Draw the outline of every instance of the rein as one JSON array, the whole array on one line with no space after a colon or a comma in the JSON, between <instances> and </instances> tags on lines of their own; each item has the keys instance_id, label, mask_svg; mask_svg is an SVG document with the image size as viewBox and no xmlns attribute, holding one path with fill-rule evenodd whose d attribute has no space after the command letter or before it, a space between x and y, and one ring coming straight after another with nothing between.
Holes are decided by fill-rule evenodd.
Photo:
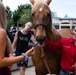
<instances>
[{"instance_id":1,"label":"rein","mask_svg":"<svg viewBox=\"0 0 76 75\"><path fill-rule=\"evenodd\" d=\"M42 55L41 56L44 60L45 65L50 75L52 75L52 74L48 66L46 59L45 55L46 57L46 55L44 51L42 46L41 45L41 49Z\"/></svg>"}]
</instances>

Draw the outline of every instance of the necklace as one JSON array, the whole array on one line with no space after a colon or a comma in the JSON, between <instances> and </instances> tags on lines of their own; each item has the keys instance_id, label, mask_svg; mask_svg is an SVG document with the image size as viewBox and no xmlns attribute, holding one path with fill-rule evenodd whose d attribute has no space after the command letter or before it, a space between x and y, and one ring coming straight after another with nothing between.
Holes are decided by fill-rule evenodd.
<instances>
[{"instance_id":1,"label":"necklace","mask_svg":"<svg viewBox=\"0 0 76 75\"><path fill-rule=\"evenodd\" d=\"M27 34L29 32L27 32L22 29L21 31L23 34Z\"/></svg>"}]
</instances>

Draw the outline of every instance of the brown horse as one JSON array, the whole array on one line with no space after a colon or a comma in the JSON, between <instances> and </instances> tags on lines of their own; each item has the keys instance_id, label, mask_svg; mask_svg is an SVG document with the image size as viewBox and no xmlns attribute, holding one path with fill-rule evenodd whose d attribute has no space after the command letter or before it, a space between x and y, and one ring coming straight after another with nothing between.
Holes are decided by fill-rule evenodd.
<instances>
[{"instance_id":1,"label":"brown horse","mask_svg":"<svg viewBox=\"0 0 76 75\"><path fill-rule=\"evenodd\" d=\"M46 39L46 37L52 41L57 41L63 37L59 34L62 34L63 36L64 32L63 34L61 33L57 32L57 30L52 26L52 22L51 13L49 6L48 6L51 1L52 0L39 0L33 1L35 0L30 0L30 1L33 5L32 12L32 16L33 22L36 32L36 39L38 43L38 45L36 47L35 53L32 57L32 60L35 66L35 69L36 75L44 75L48 74L48 71L46 67L42 57L41 56L41 47L39 46L44 46ZM46 60L50 70L52 74L59 74L60 68L60 64L61 54L61 50L48 50L43 47L43 49L46 54ZM68 30L68 32L66 31L67 32L66 35L67 35L69 31L69 33L72 32ZM64 30L60 30L60 32L62 31L63 32Z\"/></svg>"}]
</instances>

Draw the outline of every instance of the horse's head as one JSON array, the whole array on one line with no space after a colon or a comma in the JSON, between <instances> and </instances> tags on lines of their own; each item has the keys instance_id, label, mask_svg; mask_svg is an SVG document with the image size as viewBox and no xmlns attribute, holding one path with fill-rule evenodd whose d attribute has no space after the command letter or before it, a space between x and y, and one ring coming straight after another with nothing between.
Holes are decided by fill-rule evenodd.
<instances>
[{"instance_id":1,"label":"horse's head","mask_svg":"<svg viewBox=\"0 0 76 75\"><path fill-rule=\"evenodd\" d=\"M51 30L52 23L51 18L51 12L49 7L48 6L51 1L52 0L30 0L33 5L32 12L32 17L34 26L36 33L36 39L38 43L38 45L44 45L44 43L46 39L46 37L49 32L49 30Z\"/></svg>"}]
</instances>

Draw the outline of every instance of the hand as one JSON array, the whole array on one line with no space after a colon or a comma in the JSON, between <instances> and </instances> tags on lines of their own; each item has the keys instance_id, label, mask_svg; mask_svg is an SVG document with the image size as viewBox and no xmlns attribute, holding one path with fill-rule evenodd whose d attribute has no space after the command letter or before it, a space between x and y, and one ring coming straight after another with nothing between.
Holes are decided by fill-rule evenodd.
<instances>
[{"instance_id":1,"label":"hand","mask_svg":"<svg viewBox=\"0 0 76 75\"><path fill-rule=\"evenodd\" d=\"M12 57L15 57L15 53L12 53L12 51L9 55L10 59ZM10 69L12 66L13 65L9 65Z\"/></svg>"},{"instance_id":2,"label":"hand","mask_svg":"<svg viewBox=\"0 0 76 75\"><path fill-rule=\"evenodd\" d=\"M76 61L74 65L71 66L76 70Z\"/></svg>"},{"instance_id":3,"label":"hand","mask_svg":"<svg viewBox=\"0 0 76 75\"><path fill-rule=\"evenodd\" d=\"M35 50L35 48L33 47L27 51L26 54L28 56L32 56L34 54Z\"/></svg>"},{"instance_id":4,"label":"hand","mask_svg":"<svg viewBox=\"0 0 76 75\"><path fill-rule=\"evenodd\" d=\"M14 57L15 55L15 53L11 53L10 52L9 57Z\"/></svg>"}]
</instances>

